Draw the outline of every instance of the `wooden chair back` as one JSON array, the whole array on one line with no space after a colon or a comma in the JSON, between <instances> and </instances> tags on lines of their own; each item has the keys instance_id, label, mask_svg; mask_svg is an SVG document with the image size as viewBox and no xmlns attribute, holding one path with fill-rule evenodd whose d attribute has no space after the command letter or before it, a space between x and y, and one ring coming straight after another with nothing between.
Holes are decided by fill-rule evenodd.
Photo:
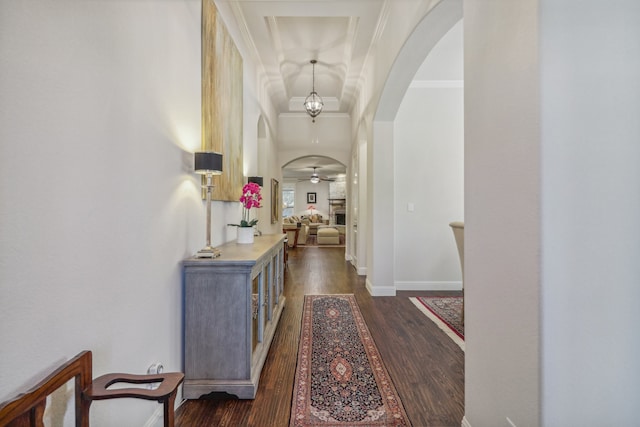
<instances>
[{"instance_id":1,"label":"wooden chair back","mask_svg":"<svg viewBox=\"0 0 640 427\"><path fill-rule=\"evenodd\" d=\"M75 379L75 403L76 427L89 427L88 413L83 412L82 392L92 383L92 356L90 351L83 351L54 371L43 380L27 391L6 402L0 404L0 426L15 427L44 427L43 418L47 397L72 379Z\"/></svg>"},{"instance_id":2,"label":"wooden chair back","mask_svg":"<svg viewBox=\"0 0 640 427\"><path fill-rule=\"evenodd\" d=\"M32 388L8 401L0 404L0 427L44 427L43 418L47 397L69 381L75 378L75 420L76 427L89 427L89 411L92 401L119 398L136 398L157 401L164 404L164 427L174 427L174 406L177 390L184 378L184 374L179 372L150 375L123 374L117 373L104 375L92 380L92 351L83 351L72 359L65 363ZM157 384L155 388L144 388L134 387L109 389L110 386L117 383L140 384Z\"/></svg>"}]
</instances>

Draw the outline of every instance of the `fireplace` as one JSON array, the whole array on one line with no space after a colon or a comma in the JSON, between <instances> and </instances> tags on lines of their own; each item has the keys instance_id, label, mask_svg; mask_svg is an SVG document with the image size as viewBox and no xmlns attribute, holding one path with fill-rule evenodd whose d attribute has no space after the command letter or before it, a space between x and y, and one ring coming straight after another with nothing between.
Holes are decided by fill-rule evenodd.
<instances>
[{"instance_id":1,"label":"fireplace","mask_svg":"<svg viewBox=\"0 0 640 427\"><path fill-rule=\"evenodd\" d=\"M346 225L346 214L344 213L336 213L335 215L335 219L336 225Z\"/></svg>"}]
</instances>

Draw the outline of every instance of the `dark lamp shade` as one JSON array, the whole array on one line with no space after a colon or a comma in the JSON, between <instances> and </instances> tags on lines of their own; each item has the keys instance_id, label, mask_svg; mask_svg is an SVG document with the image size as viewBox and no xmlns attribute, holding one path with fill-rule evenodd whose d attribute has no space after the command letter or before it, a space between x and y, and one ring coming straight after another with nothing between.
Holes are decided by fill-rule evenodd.
<instances>
[{"instance_id":1,"label":"dark lamp shade","mask_svg":"<svg viewBox=\"0 0 640 427\"><path fill-rule=\"evenodd\" d=\"M218 175L222 173L222 154L213 152L198 152L194 154L194 168L196 173L203 174L212 173L210 174Z\"/></svg>"},{"instance_id":2,"label":"dark lamp shade","mask_svg":"<svg viewBox=\"0 0 640 427\"><path fill-rule=\"evenodd\" d=\"M248 183L255 183L259 185L261 188L263 185L263 177L259 176L254 176L252 177L248 177Z\"/></svg>"}]
</instances>

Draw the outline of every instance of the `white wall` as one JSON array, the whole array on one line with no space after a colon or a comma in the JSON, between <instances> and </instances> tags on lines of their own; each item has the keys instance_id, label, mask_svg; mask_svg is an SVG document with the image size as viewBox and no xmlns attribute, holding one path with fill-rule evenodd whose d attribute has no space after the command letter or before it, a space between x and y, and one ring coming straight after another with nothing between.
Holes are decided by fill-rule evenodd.
<instances>
[{"instance_id":1,"label":"white wall","mask_svg":"<svg viewBox=\"0 0 640 427\"><path fill-rule=\"evenodd\" d=\"M293 113L289 114L280 114L278 120L278 132L277 143L279 168L292 161L306 156L322 156L329 157L338 161L345 165L349 165L351 147L350 134L350 119L348 115L336 113L323 113L316 118L316 123L312 123L310 118L307 114ZM306 201L306 192L317 192L317 201L314 205L324 218L329 218L329 185L327 181L313 184L308 181L295 182L295 215L305 215L309 213L307 207L311 204ZM301 138L309 142L302 148L295 148ZM318 143L312 142L314 137L318 137Z\"/></svg>"},{"instance_id":2,"label":"white wall","mask_svg":"<svg viewBox=\"0 0 640 427\"><path fill-rule=\"evenodd\" d=\"M297 182L295 186L295 216L308 215L311 213L307 208L312 204L315 208L313 211L314 214L321 214L324 218L328 219L329 211L329 205L328 201L329 195L329 182L320 182L316 184L312 184L309 180ZM307 193L316 193L316 203L307 203Z\"/></svg>"},{"instance_id":3,"label":"white wall","mask_svg":"<svg viewBox=\"0 0 640 427\"><path fill-rule=\"evenodd\" d=\"M199 177L193 173L193 151L200 149L200 27L201 1L161 2L150 0L131 2L35 1L2 3L0 7L0 50L3 56L0 83L0 360L0 401L9 397L52 367L86 349L94 351L94 375L117 371L143 373L153 361L162 361L167 371L182 369L182 346L181 261L204 245L204 205L200 198ZM158 407L156 403L127 400L119 402L98 402L92 408L92 426L144 425ZM225 225L238 219L239 203L213 202L213 244L236 238ZM245 78L245 91L252 91L251 71ZM257 117L257 107L248 105L244 111Z\"/></svg>"},{"instance_id":4,"label":"white wall","mask_svg":"<svg viewBox=\"0 0 640 427\"><path fill-rule=\"evenodd\" d=\"M366 141L358 140L353 144L352 151L352 158L350 171L346 178L348 195L347 214L346 220L348 225L347 229L348 237L346 240L345 257L349 260L356 270L359 275L366 275L367 222L366 180L367 174L366 168L367 160L367 156L366 152L367 146Z\"/></svg>"},{"instance_id":5,"label":"white wall","mask_svg":"<svg viewBox=\"0 0 640 427\"><path fill-rule=\"evenodd\" d=\"M367 239L367 272L366 287L372 296L394 296L396 291L394 270L395 264L395 253L390 257L389 248L394 248L394 181L395 165L393 139L394 123L390 121L376 121L373 128L376 138L368 142L367 153L368 188L366 197L368 214L370 218L366 225Z\"/></svg>"},{"instance_id":6,"label":"white wall","mask_svg":"<svg viewBox=\"0 0 640 427\"><path fill-rule=\"evenodd\" d=\"M640 421L635 405L640 401L640 335L637 331L640 315L637 303L640 299L640 150L640 41L640 3L633 1L616 1L612 5L590 0L577 4L546 0L540 2L541 82L541 142L543 155L542 268L542 390L543 426L576 425L591 427L607 425L638 425Z\"/></svg>"},{"instance_id":7,"label":"white wall","mask_svg":"<svg viewBox=\"0 0 640 427\"><path fill-rule=\"evenodd\" d=\"M263 187L261 193L263 197L262 203L262 207L252 214L256 215L259 220L257 227L263 234L270 234L281 233L281 222L276 220L275 224L271 222L272 184L272 178L282 183L282 171L278 164L277 143L273 135L277 130L273 129L265 138L259 138L258 143L258 151L256 154L258 158L259 167L256 175L263 177Z\"/></svg>"},{"instance_id":8,"label":"white wall","mask_svg":"<svg viewBox=\"0 0 640 427\"><path fill-rule=\"evenodd\" d=\"M345 165L349 165L351 146L351 140L350 119L348 115L335 113L323 113L316 118L316 124L312 123L310 117L304 113L290 114L279 114L278 121L278 131L277 142L279 167L282 167L293 160L309 156L324 156L337 160ZM301 139L309 142L303 148L299 148L299 140ZM317 143L310 142L313 134L319 138Z\"/></svg>"},{"instance_id":9,"label":"white wall","mask_svg":"<svg viewBox=\"0 0 640 427\"><path fill-rule=\"evenodd\" d=\"M306 144L304 152L308 154L311 151L333 150L350 151L350 120L348 114L327 112L321 113L315 120L315 124L312 120L306 113L300 113L283 113L279 115L278 120L279 123L278 146L281 151L285 152L300 146L301 141Z\"/></svg>"},{"instance_id":10,"label":"white wall","mask_svg":"<svg viewBox=\"0 0 640 427\"><path fill-rule=\"evenodd\" d=\"M352 128L359 130L356 139L366 142L367 166L367 192L360 192L360 206L366 206L365 227L359 227L359 232L366 230L367 287L372 295L395 295L396 288L394 268L395 256L390 257L387 249L395 245L394 230L387 227L395 223L393 190L394 170L388 166L394 162L394 121L411 80L433 47L462 17L462 4L460 0L443 0L437 3L394 2L390 7L389 14L390 23L402 16L403 22L396 26L388 24L385 28L393 29L394 34L384 34L385 43L366 66L372 75L367 75L366 84L361 92L357 108L359 114ZM401 37L401 45L396 45L397 37ZM393 51L393 56L388 56Z\"/></svg>"},{"instance_id":11,"label":"white wall","mask_svg":"<svg viewBox=\"0 0 640 427\"><path fill-rule=\"evenodd\" d=\"M538 426L540 421L540 389L539 385L540 323L539 289L540 273L540 169L537 16L536 2L486 1L471 0L464 3L465 115L465 372L465 418L473 427L492 426L508 426L507 417L517 426Z\"/></svg>"},{"instance_id":12,"label":"white wall","mask_svg":"<svg viewBox=\"0 0 640 427\"><path fill-rule=\"evenodd\" d=\"M395 121L394 142L395 172L394 183L395 211L394 215L395 237L395 280L397 289L461 289L461 267L452 231L448 224L453 221L464 220L463 203L463 112L462 87L454 88L422 88L410 89L406 94Z\"/></svg>"},{"instance_id":13,"label":"white wall","mask_svg":"<svg viewBox=\"0 0 640 427\"><path fill-rule=\"evenodd\" d=\"M394 125L394 146L395 174L394 178L395 262L395 285L398 290L441 289L460 289L462 283L460 262L449 222L464 220L463 203L463 154L462 21L459 21L434 47L419 70L414 81L407 91L398 111Z\"/></svg>"},{"instance_id":14,"label":"white wall","mask_svg":"<svg viewBox=\"0 0 640 427\"><path fill-rule=\"evenodd\" d=\"M313 211L314 214L321 214L327 219L329 206L328 207L329 186L329 182L322 182L315 184L310 183L308 180L303 181L293 180L285 180L281 189L288 188L294 190L295 195L294 206L294 211L293 215L300 216L311 214L308 208L312 204L315 208ZM315 192L317 203L307 203L307 192Z\"/></svg>"},{"instance_id":15,"label":"white wall","mask_svg":"<svg viewBox=\"0 0 640 427\"><path fill-rule=\"evenodd\" d=\"M640 74L640 8L635 1L616 2L614 6L595 1L575 3L549 0L523 2L465 1L465 203L466 207L465 248L466 322L465 419L473 427L505 425L507 416L516 426L568 426L637 425L639 420L634 405L640 395L640 336L635 332L640 316L635 303L640 297L639 239L640 141L640 89L636 76Z\"/></svg>"}]
</instances>

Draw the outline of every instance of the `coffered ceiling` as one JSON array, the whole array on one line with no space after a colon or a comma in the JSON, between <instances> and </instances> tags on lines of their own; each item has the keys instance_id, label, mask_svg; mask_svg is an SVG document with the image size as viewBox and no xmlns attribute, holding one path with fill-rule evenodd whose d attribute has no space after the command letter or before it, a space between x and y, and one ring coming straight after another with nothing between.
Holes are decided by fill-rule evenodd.
<instances>
[{"instance_id":1,"label":"coffered ceiling","mask_svg":"<svg viewBox=\"0 0 640 427\"><path fill-rule=\"evenodd\" d=\"M243 36L255 59L264 68L268 81L268 91L279 113L304 112L304 100L312 89L312 71L311 58L318 61L315 68L315 88L324 101L324 112L348 112L353 104L357 83L360 79L363 65L380 29L384 24L384 0L224 0L220 3L228 3L237 21L243 29Z\"/></svg>"},{"instance_id":2,"label":"coffered ceiling","mask_svg":"<svg viewBox=\"0 0 640 427\"><path fill-rule=\"evenodd\" d=\"M306 115L303 104L312 89L312 67L310 60L318 60L315 69L315 90L323 98L324 106L322 114L339 113L350 113L356 101L358 87L364 80L363 68L365 64L375 62L369 59L385 41L382 37L383 29L387 34L393 25L414 25L412 18L421 15L439 1L433 0L215 0L218 5L227 8L235 19L248 52L265 78L260 84L272 100L278 114L294 114ZM322 175L333 176L345 172L345 166L328 158L319 157L313 158L305 157L283 167L283 178L300 178L311 175L313 166L317 166ZM299 149L310 141L306 137L287 142L287 149ZM404 18L398 14L398 9L407 14Z\"/></svg>"}]
</instances>

